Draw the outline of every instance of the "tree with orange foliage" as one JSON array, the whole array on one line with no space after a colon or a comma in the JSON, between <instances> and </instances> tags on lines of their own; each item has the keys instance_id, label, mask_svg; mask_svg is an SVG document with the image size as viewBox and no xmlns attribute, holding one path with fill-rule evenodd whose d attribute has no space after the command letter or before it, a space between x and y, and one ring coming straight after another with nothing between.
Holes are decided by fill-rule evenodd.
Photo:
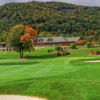
<instances>
[{"instance_id":1,"label":"tree with orange foliage","mask_svg":"<svg viewBox=\"0 0 100 100\"><path fill-rule=\"evenodd\" d=\"M98 42L94 40L91 42L92 46L95 44L98 44Z\"/></svg>"},{"instance_id":2,"label":"tree with orange foliage","mask_svg":"<svg viewBox=\"0 0 100 100\"><path fill-rule=\"evenodd\" d=\"M27 50L31 51L31 48L33 48L32 42L35 38L35 37L37 34L37 32L33 29L30 27L26 26L25 29L25 34L20 37L20 42L24 43L23 44L22 46L24 47L24 51L28 51Z\"/></svg>"},{"instance_id":3,"label":"tree with orange foliage","mask_svg":"<svg viewBox=\"0 0 100 100\"><path fill-rule=\"evenodd\" d=\"M28 51L26 50L30 51L31 50L33 46L32 47L32 42L35 37L37 33L35 30L30 27L26 26L26 27L23 25L19 25L21 24L17 25L16 25L11 28L9 35L7 39L7 41L10 45L10 46L14 48L14 50L18 51L20 54L20 58L23 58L23 51Z\"/></svg>"},{"instance_id":4,"label":"tree with orange foliage","mask_svg":"<svg viewBox=\"0 0 100 100\"><path fill-rule=\"evenodd\" d=\"M94 39L91 44L94 45L95 43Z\"/></svg>"},{"instance_id":5,"label":"tree with orange foliage","mask_svg":"<svg viewBox=\"0 0 100 100\"><path fill-rule=\"evenodd\" d=\"M80 41L81 44L85 44L87 42L84 40L80 40Z\"/></svg>"},{"instance_id":6,"label":"tree with orange foliage","mask_svg":"<svg viewBox=\"0 0 100 100\"><path fill-rule=\"evenodd\" d=\"M80 41L75 41L75 43L78 43L83 45L87 42L84 40L78 40Z\"/></svg>"}]
</instances>

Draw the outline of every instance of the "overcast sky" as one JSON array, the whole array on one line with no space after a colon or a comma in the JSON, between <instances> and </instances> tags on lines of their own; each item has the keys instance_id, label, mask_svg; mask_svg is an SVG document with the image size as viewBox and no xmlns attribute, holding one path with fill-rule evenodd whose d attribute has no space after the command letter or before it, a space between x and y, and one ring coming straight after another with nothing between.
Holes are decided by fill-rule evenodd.
<instances>
[{"instance_id":1,"label":"overcast sky","mask_svg":"<svg viewBox=\"0 0 100 100\"><path fill-rule=\"evenodd\" d=\"M61 1L74 4L88 6L100 6L100 0L55 0L56 1ZM0 1L0 6L6 3L15 2L28 2L33 0L1 0ZM37 0L38 1L55 1L53 0ZM35 2L36 0L34 0Z\"/></svg>"}]
</instances>

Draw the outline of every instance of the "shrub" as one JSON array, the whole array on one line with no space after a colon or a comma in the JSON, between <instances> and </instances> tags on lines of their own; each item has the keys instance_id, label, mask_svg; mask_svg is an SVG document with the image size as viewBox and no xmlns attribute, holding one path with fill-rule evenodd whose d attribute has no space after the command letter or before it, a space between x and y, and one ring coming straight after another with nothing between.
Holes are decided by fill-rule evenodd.
<instances>
[{"instance_id":1,"label":"shrub","mask_svg":"<svg viewBox=\"0 0 100 100\"><path fill-rule=\"evenodd\" d=\"M100 51L96 50L98 51L95 51L91 50L91 54L98 55L100 54Z\"/></svg>"},{"instance_id":2,"label":"shrub","mask_svg":"<svg viewBox=\"0 0 100 100\"><path fill-rule=\"evenodd\" d=\"M60 48L59 51L62 52L63 50L63 48Z\"/></svg>"},{"instance_id":3,"label":"shrub","mask_svg":"<svg viewBox=\"0 0 100 100\"><path fill-rule=\"evenodd\" d=\"M58 50L57 55L57 56L61 56L61 54Z\"/></svg>"},{"instance_id":4,"label":"shrub","mask_svg":"<svg viewBox=\"0 0 100 100\"><path fill-rule=\"evenodd\" d=\"M57 56L65 56L69 54L71 54L67 51L58 51L57 54Z\"/></svg>"},{"instance_id":5,"label":"shrub","mask_svg":"<svg viewBox=\"0 0 100 100\"><path fill-rule=\"evenodd\" d=\"M73 43L69 45L70 48L75 49L76 47L77 46Z\"/></svg>"},{"instance_id":6,"label":"shrub","mask_svg":"<svg viewBox=\"0 0 100 100\"><path fill-rule=\"evenodd\" d=\"M87 47L90 47L91 45L90 41L89 43L88 41L86 44Z\"/></svg>"},{"instance_id":7,"label":"shrub","mask_svg":"<svg viewBox=\"0 0 100 100\"><path fill-rule=\"evenodd\" d=\"M95 51L91 50L91 54L94 54L94 52Z\"/></svg>"},{"instance_id":8,"label":"shrub","mask_svg":"<svg viewBox=\"0 0 100 100\"><path fill-rule=\"evenodd\" d=\"M71 54L67 51L65 51L65 55Z\"/></svg>"},{"instance_id":9,"label":"shrub","mask_svg":"<svg viewBox=\"0 0 100 100\"><path fill-rule=\"evenodd\" d=\"M59 51L58 51L57 54L57 56L64 56L66 54L62 51L63 52Z\"/></svg>"},{"instance_id":10,"label":"shrub","mask_svg":"<svg viewBox=\"0 0 100 100\"><path fill-rule=\"evenodd\" d=\"M59 51L61 48L62 50L64 49L60 46L58 44L55 48L56 51Z\"/></svg>"},{"instance_id":11,"label":"shrub","mask_svg":"<svg viewBox=\"0 0 100 100\"><path fill-rule=\"evenodd\" d=\"M61 52L61 56L63 56L67 55L66 51L62 51L64 52Z\"/></svg>"},{"instance_id":12,"label":"shrub","mask_svg":"<svg viewBox=\"0 0 100 100\"><path fill-rule=\"evenodd\" d=\"M48 52L49 53L52 51L49 49Z\"/></svg>"},{"instance_id":13,"label":"shrub","mask_svg":"<svg viewBox=\"0 0 100 100\"><path fill-rule=\"evenodd\" d=\"M100 51L98 51L98 54L100 54Z\"/></svg>"},{"instance_id":14,"label":"shrub","mask_svg":"<svg viewBox=\"0 0 100 100\"><path fill-rule=\"evenodd\" d=\"M100 54L100 52L98 51L95 52L98 54Z\"/></svg>"},{"instance_id":15,"label":"shrub","mask_svg":"<svg viewBox=\"0 0 100 100\"><path fill-rule=\"evenodd\" d=\"M97 55L98 53L98 51L94 51L94 54Z\"/></svg>"}]
</instances>

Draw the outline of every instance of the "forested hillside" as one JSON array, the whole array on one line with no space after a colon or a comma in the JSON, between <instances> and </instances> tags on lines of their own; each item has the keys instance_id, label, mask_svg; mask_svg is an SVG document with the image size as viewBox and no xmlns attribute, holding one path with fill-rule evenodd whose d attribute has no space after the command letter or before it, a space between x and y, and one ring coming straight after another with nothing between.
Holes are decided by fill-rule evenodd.
<instances>
[{"instance_id":1,"label":"forested hillside","mask_svg":"<svg viewBox=\"0 0 100 100\"><path fill-rule=\"evenodd\" d=\"M1 38L4 42L5 38L4 38L8 33L10 28L15 25L20 24L34 28L38 33L38 35L43 36L80 36L98 34L100 33L100 7L96 7L80 6L75 5L66 3L58 2L40 2L32 1L34 2L22 3L11 3L0 6L0 30Z\"/></svg>"}]
</instances>

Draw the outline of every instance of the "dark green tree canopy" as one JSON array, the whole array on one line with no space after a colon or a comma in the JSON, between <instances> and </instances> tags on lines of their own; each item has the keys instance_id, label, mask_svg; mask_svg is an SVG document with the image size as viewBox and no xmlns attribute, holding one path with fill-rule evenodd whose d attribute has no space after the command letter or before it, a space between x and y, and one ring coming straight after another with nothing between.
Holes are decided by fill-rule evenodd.
<instances>
[{"instance_id":1,"label":"dark green tree canopy","mask_svg":"<svg viewBox=\"0 0 100 100\"><path fill-rule=\"evenodd\" d=\"M28 26L34 28L38 33L39 34L42 32L46 31L48 34L48 32L52 34L52 33L54 34L72 34L74 32L76 32L77 34L77 36L82 36L79 33L82 33L82 35L87 35L86 33L89 29L95 31L99 31L100 27L100 7L96 7L80 6L77 5L60 2L41 2L31 1L33 2L21 3L10 3L0 6L0 35L4 30L8 33L10 28L18 24L23 24L24 26ZM61 32L62 33L58 33L58 28ZM91 33L94 34L94 32ZM91 34L87 34L88 35L90 35Z\"/></svg>"},{"instance_id":2,"label":"dark green tree canopy","mask_svg":"<svg viewBox=\"0 0 100 100\"><path fill-rule=\"evenodd\" d=\"M9 35L7 39L7 41L9 43L9 46L13 47L13 49L17 51L20 52L20 57L23 57L23 54L22 53L23 53L23 50L24 49L21 42L20 42L20 38L22 35L24 35L24 29L26 28L23 25L17 25L13 27L10 29ZM22 53L21 53L22 52Z\"/></svg>"}]
</instances>

